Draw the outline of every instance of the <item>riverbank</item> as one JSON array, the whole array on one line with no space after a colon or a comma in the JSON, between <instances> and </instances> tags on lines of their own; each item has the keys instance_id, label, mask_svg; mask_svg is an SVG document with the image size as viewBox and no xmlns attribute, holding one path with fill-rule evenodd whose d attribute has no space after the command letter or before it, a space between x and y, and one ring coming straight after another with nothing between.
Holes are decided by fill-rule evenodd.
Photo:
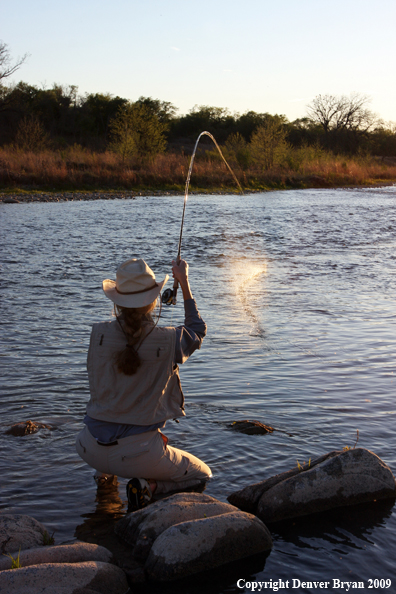
<instances>
[{"instance_id":1,"label":"riverbank","mask_svg":"<svg viewBox=\"0 0 396 594\"><path fill-rule=\"evenodd\" d=\"M103 199L158 195L183 195L190 162L190 156L173 153L158 155L150 161L122 160L120 156L110 152L94 153L80 148L37 153L0 149L0 194L26 201L26 196L32 196L28 201L41 201ZM392 159L382 159L374 157L348 157L326 153L322 151L312 152L295 149L284 163L265 169L256 162L244 167L227 155L234 173L246 193L297 189L355 187L368 187L396 183L396 162ZM237 185L224 164L212 150L196 156L190 186L191 193L224 195L238 192Z\"/></svg>"}]
</instances>

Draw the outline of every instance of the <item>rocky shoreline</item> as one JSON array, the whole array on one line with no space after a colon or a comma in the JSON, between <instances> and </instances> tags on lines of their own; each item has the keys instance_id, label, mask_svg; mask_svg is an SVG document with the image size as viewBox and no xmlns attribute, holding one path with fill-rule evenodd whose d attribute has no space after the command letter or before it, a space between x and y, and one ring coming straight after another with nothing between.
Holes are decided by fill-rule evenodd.
<instances>
[{"instance_id":1,"label":"rocky shoreline","mask_svg":"<svg viewBox=\"0 0 396 594\"><path fill-rule=\"evenodd\" d=\"M106 200L123 199L134 199L143 196L160 196L181 195L181 193L176 191L172 192L151 191L143 192L135 192L127 191L111 192L93 191L91 192L35 192L31 194L27 193L0 193L0 200L4 203L13 204L31 202L57 202L80 201Z\"/></svg>"},{"instance_id":2,"label":"rocky shoreline","mask_svg":"<svg viewBox=\"0 0 396 594\"><path fill-rule=\"evenodd\" d=\"M179 493L167 496L137 511L127 514L117 521L111 531L119 543L116 556L101 545L78 541L55 546L44 525L29 516L0 514L0 546L3 556L0 560L0 594L112 594L125 594L131 586L159 583L163 585L201 576L241 562L246 563L255 558L263 565L272 548L272 540L268 525L362 503L373 505L379 500L388 500L394 504L396 496L396 481L389 467L375 454L363 448L351 448L330 452L304 465L248 486L228 496L228 504L203 493Z\"/></svg>"},{"instance_id":3,"label":"rocky shoreline","mask_svg":"<svg viewBox=\"0 0 396 594\"><path fill-rule=\"evenodd\" d=\"M143 190L141 191L85 191L63 192L36 192L32 193L24 192L0 192L0 202L12 204L31 202L55 202L84 201L126 199L134 199L140 197L169 196L184 196L184 192L180 190ZM189 192L189 195L207 194L208 195L223 195L234 194L239 195L239 193L231 190L227 190L209 191L203 190L201 191ZM250 194L262 192L266 190L247 190L246 193Z\"/></svg>"},{"instance_id":4,"label":"rocky shoreline","mask_svg":"<svg viewBox=\"0 0 396 594\"><path fill-rule=\"evenodd\" d=\"M149 189L132 191L127 190L91 191L55 191L51 192L37 191L23 191L19 190L12 192L0 192L0 202L11 204L37 202L57 202L80 201L127 199L134 199L140 197L169 196L184 196L184 190L166 190ZM202 189L197 191L190 191L188 195L227 195L231 194L240 195L238 191L231 188L226 190L220 189L215 191ZM343 186L333 187L337 189L378 188L390 186L395 186L394 182L390 181L360 186ZM274 191L281 191L281 188L262 188L260 189L245 189L244 194L253 194ZM284 190L293 188L283 188Z\"/></svg>"}]
</instances>

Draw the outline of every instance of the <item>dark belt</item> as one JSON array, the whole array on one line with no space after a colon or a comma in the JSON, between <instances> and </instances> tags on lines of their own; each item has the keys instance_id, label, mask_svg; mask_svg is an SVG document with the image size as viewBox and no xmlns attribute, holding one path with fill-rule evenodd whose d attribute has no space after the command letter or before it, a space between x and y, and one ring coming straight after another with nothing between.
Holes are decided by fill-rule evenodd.
<instances>
[{"instance_id":1,"label":"dark belt","mask_svg":"<svg viewBox=\"0 0 396 594\"><path fill-rule=\"evenodd\" d=\"M118 445L118 441L114 441L106 443L102 442L98 440L97 441L98 445L105 446L111 446Z\"/></svg>"}]
</instances>

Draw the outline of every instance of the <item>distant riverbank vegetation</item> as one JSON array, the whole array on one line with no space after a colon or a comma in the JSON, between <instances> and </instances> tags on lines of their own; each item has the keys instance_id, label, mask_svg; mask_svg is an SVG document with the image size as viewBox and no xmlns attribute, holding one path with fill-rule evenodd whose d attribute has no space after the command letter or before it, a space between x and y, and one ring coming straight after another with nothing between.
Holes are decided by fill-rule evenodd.
<instances>
[{"instance_id":1,"label":"distant riverbank vegetation","mask_svg":"<svg viewBox=\"0 0 396 594\"><path fill-rule=\"evenodd\" d=\"M81 96L75 86L64 87L59 85L44 89L21 82L15 85L6 85L0 75L0 187L4 189L68 189L183 190L194 144L200 132L207 130L213 134L245 190L363 185L396 181L396 124L382 122L368 110L369 98L359 94L344 96L319 95L307 106L305 117L290 122L285 116L251 111L242 114L232 113L226 108L196 105L186 115L178 115L176 107L168 102L143 96L134 102L107 94L98 93ZM203 137L199 146L191 183L191 191L236 190L234 182L209 138Z\"/></svg>"}]
</instances>

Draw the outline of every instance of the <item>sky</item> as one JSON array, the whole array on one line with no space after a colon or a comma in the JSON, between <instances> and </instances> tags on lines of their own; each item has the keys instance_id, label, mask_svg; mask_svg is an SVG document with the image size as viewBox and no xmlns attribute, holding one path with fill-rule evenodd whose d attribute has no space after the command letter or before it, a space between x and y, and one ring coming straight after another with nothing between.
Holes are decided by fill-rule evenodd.
<instances>
[{"instance_id":1,"label":"sky","mask_svg":"<svg viewBox=\"0 0 396 594\"><path fill-rule=\"evenodd\" d=\"M143 96L171 102L181 116L198 104L228 108L232 114L250 111L284 114L291 121L306 115L306 107L318 94L347 95L358 92L371 98L370 109L386 122L396 122L396 83L395 70L396 48L396 0L208 0L69 0L65 2L50 0L0 0L0 39L7 44L13 58L29 53L29 59L9 81L22 81L48 89L54 84L78 86L78 94L107 93L134 101Z\"/></svg>"}]
</instances>

